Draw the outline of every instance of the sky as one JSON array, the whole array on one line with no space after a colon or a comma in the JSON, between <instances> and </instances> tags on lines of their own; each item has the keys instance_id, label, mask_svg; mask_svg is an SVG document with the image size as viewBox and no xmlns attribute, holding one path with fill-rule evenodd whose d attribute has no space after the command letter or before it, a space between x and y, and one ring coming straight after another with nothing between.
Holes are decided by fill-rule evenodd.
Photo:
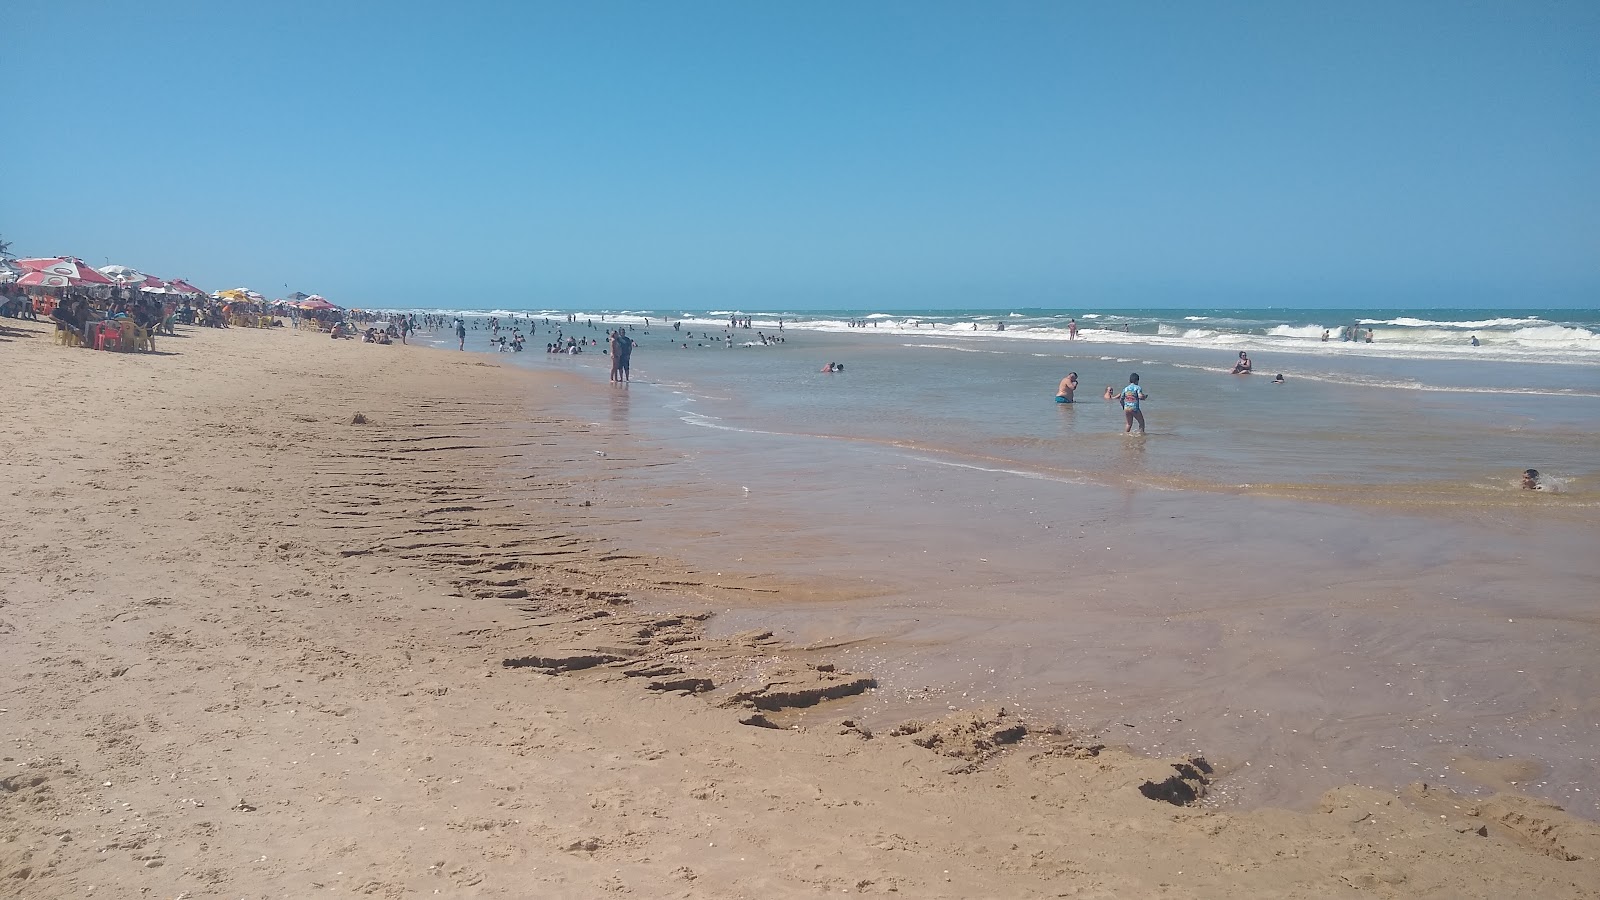
<instances>
[{"instance_id":1,"label":"sky","mask_svg":"<svg viewBox=\"0 0 1600 900\"><path fill-rule=\"evenodd\" d=\"M72 254L219 289L246 285L273 296L304 290L348 306L687 309L1222 306L1600 306L1600 3L1584 1L1285 3L995 2L617 3L214 2L11 0L0 67L12 123L0 145L0 233L21 256Z\"/></svg>"}]
</instances>

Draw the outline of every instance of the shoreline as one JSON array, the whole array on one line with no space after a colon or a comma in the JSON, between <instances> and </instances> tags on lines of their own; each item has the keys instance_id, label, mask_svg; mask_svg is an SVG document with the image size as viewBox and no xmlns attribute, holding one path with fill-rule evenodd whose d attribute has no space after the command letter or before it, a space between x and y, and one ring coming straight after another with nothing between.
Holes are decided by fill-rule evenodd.
<instances>
[{"instance_id":1,"label":"shoreline","mask_svg":"<svg viewBox=\"0 0 1600 900\"><path fill-rule=\"evenodd\" d=\"M0 412L8 504L0 537L8 588L0 605L4 721L13 723L0 802L0 872L35 896L123 896L143 887L170 895L304 894L334 888L377 895L578 896L628 889L652 896L809 896L821 890L937 897L1095 895L1277 896L1377 889L1462 896L1581 896L1600 887L1600 828L1512 794L1468 801L1441 791L1330 790L1315 814L1263 809L1224 814L1167 802L1200 789L1198 762L1141 758L988 711L963 711L897 735L839 724L790 729L739 724L824 696L856 695L869 677L755 631L714 639L702 628L707 605L806 589L785 578L709 571L627 548L628 510L594 502L633 455L626 444L595 454L591 425L550 413L556 393L590 386L481 359L262 331L182 330L170 355L99 354L56 347L27 323L2 349L20 364L22 402Z\"/></svg>"}]
</instances>

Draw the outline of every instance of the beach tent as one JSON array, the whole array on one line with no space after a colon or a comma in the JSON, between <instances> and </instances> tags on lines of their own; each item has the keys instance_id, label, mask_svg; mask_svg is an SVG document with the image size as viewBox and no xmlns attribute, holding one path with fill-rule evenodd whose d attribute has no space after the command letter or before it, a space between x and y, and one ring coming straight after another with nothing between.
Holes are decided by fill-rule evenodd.
<instances>
[{"instance_id":1,"label":"beach tent","mask_svg":"<svg viewBox=\"0 0 1600 900\"><path fill-rule=\"evenodd\" d=\"M17 281L21 284L31 286L74 287L94 285L112 286L115 282L79 259L71 257L18 259L14 262L25 272Z\"/></svg>"}]
</instances>

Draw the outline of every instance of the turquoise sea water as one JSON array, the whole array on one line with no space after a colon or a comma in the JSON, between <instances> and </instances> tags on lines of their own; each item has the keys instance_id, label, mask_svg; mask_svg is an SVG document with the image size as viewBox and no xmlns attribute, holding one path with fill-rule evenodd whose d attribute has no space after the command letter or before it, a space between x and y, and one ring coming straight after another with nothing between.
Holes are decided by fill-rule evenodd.
<instances>
[{"instance_id":1,"label":"turquoise sea water","mask_svg":"<svg viewBox=\"0 0 1600 900\"><path fill-rule=\"evenodd\" d=\"M1493 359L1600 364L1600 310L1568 309L1196 309L1089 309L951 310L817 310L798 312L745 312L737 310L587 310L577 313L584 319L606 316L613 321L682 321L718 327L734 316L751 318L753 327L771 331L781 321L785 327L819 331L849 331L854 322L879 332L958 335L996 331L1002 324L1011 338L1050 342L1065 338L1071 320L1077 320L1082 341L1198 348L1229 348L1315 354L1376 355L1391 357ZM449 314L554 317L564 316L568 311L482 308L432 310ZM1340 339L1351 325L1362 329L1359 346ZM1372 330L1374 347L1364 346L1366 330ZM1480 347L1470 346L1472 336L1479 337ZM1329 331L1329 347L1320 338Z\"/></svg>"},{"instance_id":2,"label":"turquoise sea water","mask_svg":"<svg viewBox=\"0 0 1600 900\"><path fill-rule=\"evenodd\" d=\"M749 327L729 328L729 311L581 311L567 324L565 311L463 311L474 325L473 346L487 349L486 314L533 325L527 363L555 333L603 339L605 329L624 324L636 340L634 379L669 387L679 415L702 426L885 443L966 463L1098 481L1418 505L1452 506L1525 501L1513 488L1524 467L1542 471L1550 505L1595 503L1600 444L1600 312L1583 310L1201 310L1045 311L751 313ZM1121 409L1100 399L1104 387L1122 388L1136 370L1152 399L1145 408L1151 438L1133 458L1121 440ZM1079 403L1060 408L1047 405L1069 370L1080 375ZM1254 376L1227 375L1240 350L1252 355ZM842 378L816 372L829 361L846 363ZM1066 330L1072 317L1081 325L1076 340ZM1353 327L1361 340L1340 340Z\"/></svg>"}]
</instances>

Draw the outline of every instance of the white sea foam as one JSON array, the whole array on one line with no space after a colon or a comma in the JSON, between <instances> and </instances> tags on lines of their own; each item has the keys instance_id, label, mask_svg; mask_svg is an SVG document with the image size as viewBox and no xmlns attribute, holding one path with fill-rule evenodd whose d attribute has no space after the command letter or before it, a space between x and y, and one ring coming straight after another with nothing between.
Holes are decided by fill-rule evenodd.
<instances>
[{"instance_id":1,"label":"white sea foam","mask_svg":"<svg viewBox=\"0 0 1600 900\"><path fill-rule=\"evenodd\" d=\"M1317 325L1302 326L1280 325L1268 329L1267 334L1271 336L1312 339L1320 341L1325 330L1323 326Z\"/></svg>"},{"instance_id":2,"label":"white sea foam","mask_svg":"<svg viewBox=\"0 0 1600 900\"><path fill-rule=\"evenodd\" d=\"M1516 326L1531 322L1539 322L1546 321L1534 316L1518 318L1500 318L1472 321L1435 321L1406 317L1384 320L1362 319L1358 322L1363 325L1381 325L1418 328L1436 328L1483 329Z\"/></svg>"},{"instance_id":3,"label":"white sea foam","mask_svg":"<svg viewBox=\"0 0 1600 900\"><path fill-rule=\"evenodd\" d=\"M962 352L979 353L1003 353L1004 351L959 346L951 344L903 344L903 346L910 348L945 350Z\"/></svg>"}]
</instances>

